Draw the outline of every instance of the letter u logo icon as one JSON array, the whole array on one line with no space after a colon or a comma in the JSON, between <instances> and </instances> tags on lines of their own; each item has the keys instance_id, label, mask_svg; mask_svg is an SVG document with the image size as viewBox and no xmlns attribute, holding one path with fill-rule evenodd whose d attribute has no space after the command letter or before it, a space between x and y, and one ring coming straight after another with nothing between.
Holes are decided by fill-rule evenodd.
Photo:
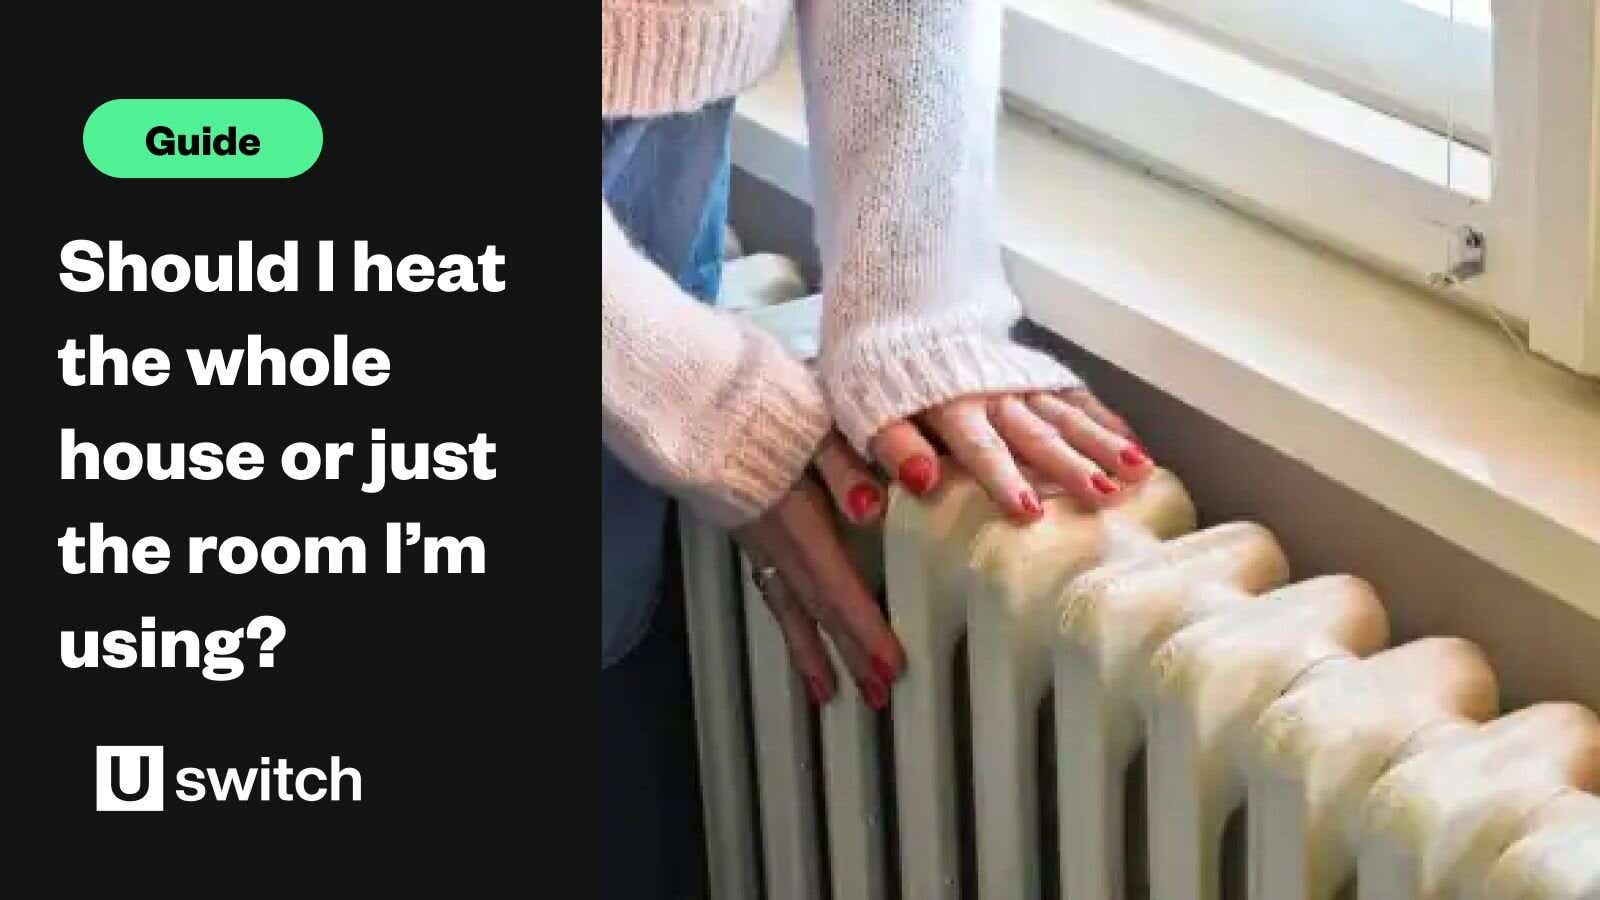
<instances>
[{"instance_id":1,"label":"letter u logo icon","mask_svg":"<svg viewBox=\"0 0 1600 900\"><path fill-rule=\"evenodd\" d=\"M141 754L138 758L139 773L138 778L138 787L132 791L124 791L123 786L123 777L121 766L124 756L111 756L110 788L117 799L126 802L136 801L148 793L149 783L150 756Z\"/></svg>"},{"instance_id":2,"label":"letter u logo icon","mask_svg":"<svg viewBox=\"0 0 1600 900\"><path fill-rule=\"evenodd\" d=\"M164 809L164 748L160 746L98 746L96 750L96 810L101 811L160 811Z\"/></svg>"}]
</instances>

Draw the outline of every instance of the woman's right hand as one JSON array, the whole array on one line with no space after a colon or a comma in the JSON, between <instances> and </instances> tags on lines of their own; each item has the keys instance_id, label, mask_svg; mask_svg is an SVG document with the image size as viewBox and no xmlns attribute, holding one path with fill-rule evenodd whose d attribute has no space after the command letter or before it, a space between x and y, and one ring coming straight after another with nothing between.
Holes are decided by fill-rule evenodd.
<instances>
[{"instance_id":1,"label":"woman's right hand","mask_svg":"<svg viewBox=\"0 0 1600 900\"><path fill-rule=\"evenodd\" d=\"M821 706L834 696L838 685L818 628L826 633L866 703L877 711L887 704L890 684L904 668L904 652L856 568L838 530L832 507L836 505L858 524L874 523L882 514L884 490L865 463L837 433L831 433L818 451L812 468L784 499L755 521L736 530L733 535L748 556L756 582L785 639L792 665L802 677L812 702Z\"/></svg>"}]
</instances>

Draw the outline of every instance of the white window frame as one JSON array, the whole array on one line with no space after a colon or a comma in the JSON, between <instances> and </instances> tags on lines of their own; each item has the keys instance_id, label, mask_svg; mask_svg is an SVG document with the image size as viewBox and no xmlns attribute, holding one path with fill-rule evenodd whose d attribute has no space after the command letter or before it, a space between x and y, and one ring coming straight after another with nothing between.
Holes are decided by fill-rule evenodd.
<instances>
[{"instance_id":1,"label":"white window frame","mask_svg":"<svg viewBox=\"0 0 1600 900\"><path fill-rule=\"evenodd\" d=\"M1457 1L1459 20L1449 18L1450 0L1245 0L1121 0L1124 4L1178 21L1220 43L1374 108L1442 133L1448 132L1476 147L1488 149L1493 127L1492 41L1487 21L1489 0Z\"/></svg>"},{"instance_id":2,"label":"white window frame","mask_svg":"<svg viewBox=\"0 0 1600 900\"><path fill-rule=\"evenodd\" d=\"M1186 29L1111 0L1008 0L1002 85L1011 103L1075 135L1285 228L1481 311L1490 308L1526 335L1533 350L1581 373L1600 376L1600 121L1600 0L1493 0L1493 157L1200 38ZM1484 274L1464 280L1449 279L1450 263L1468 252L1459 242L1468 229L1485 237Z\"/></svg>"},{"instance_id":3,"label":"white window frame","mask_svg":"<svg viewBox=\"0 0 1600 900\"><path fill-rule=\"evenodd\" d=\"M1534 350L1587 375L1600 375L1600 3L1595 0L1495 0L1496 136L1496 173L1491 244L1499 261L1485 272L1491 297L1528 297L1530 343Z\"/></svg>"}]
</instances>

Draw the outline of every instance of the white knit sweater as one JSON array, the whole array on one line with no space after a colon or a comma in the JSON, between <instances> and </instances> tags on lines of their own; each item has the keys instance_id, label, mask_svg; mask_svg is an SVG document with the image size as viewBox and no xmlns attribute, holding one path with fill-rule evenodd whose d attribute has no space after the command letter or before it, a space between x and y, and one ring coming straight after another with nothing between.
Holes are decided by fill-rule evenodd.
<instances>
[{"instance_id":1,"label":"white knit sweater","mask_svg":"<svg viewBox=\"0 0 1600 900\"><path fill-rule=\"evenodd\" d=\"M810 133L825 305L823 340L817 376L756 328L693 301L633 248L602 200L602 439L633 469L724 526L753 518L782 497L803 472L812 452L834 422L862 453L882 425L971 393L1073 387L1079 379L1051 358L1011 343L1007 333L1021 311L1001 268L990 201L999 68L1000 2L989 0L602 0L602 117L686 112L745 89L774 63L791 9L797 12Z\"/></svg>"}]
</instances>

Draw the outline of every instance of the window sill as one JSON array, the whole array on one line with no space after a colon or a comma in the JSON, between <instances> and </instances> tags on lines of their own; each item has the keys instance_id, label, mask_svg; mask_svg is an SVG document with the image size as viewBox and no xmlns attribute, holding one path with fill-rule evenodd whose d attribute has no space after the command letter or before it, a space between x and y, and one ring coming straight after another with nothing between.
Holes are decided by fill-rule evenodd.
<instances>
[{"instance_id":1,"label":"window sill","mask_svg":"<svg viewBox=\"0 0 1600 900\"><path fill-rule=\"evenodd\" d=\"M1600 393L1594 384L1518 350L1490 325L1421 292L1319 248L1306 245L1194 193L1171 186L1069 142L1032 121L1009 112L1002 119L997 150L997 197L1007 266L1029 318L1184 402L1299 461L1596 618L1600 618ZM780 69L738 101L733 156L735 165L802 200L811 200L801 90L793 66Z\"/></svg>"}]
</instances>

